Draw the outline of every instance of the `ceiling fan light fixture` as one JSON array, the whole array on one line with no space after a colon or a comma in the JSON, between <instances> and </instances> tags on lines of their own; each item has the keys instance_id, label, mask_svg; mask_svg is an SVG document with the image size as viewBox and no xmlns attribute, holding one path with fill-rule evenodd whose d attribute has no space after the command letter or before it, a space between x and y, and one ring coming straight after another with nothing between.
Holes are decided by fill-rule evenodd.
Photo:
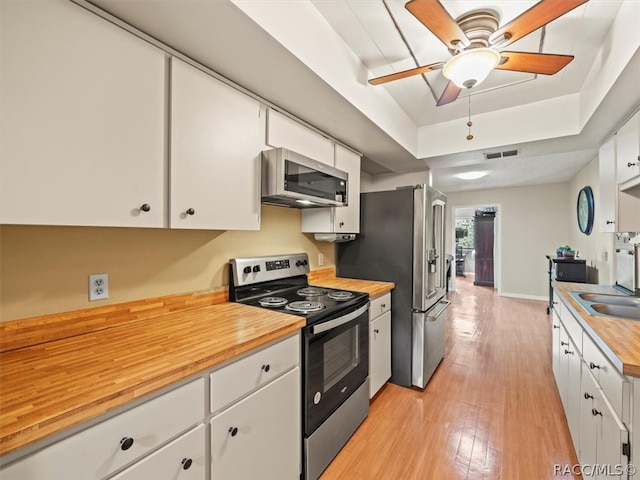
<instances>
[{"instance_id":1,"label":"ceiling fan light fixture","mask_svg":"<svg viewBox=\"0 0 640 480\"><path fill-rule=\"evenodd\" d=\"M471 88L479 84L486 79L489 74L498 64L500 60L500 54L491 48L475 48L460 53L449 60L445 65L443 69L443 75L460 88Z\"/></svg>"}]
</instances>

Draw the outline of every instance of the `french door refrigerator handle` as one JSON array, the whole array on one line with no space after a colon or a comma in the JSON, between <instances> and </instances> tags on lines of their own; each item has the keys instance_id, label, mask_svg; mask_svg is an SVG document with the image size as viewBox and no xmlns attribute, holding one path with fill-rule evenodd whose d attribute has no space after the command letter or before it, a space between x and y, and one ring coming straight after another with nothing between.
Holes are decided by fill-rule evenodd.
<instances>
[{"instance_id":1,"label":"french door refrigerator handle","mask_svg":"<svg viewBox=\"0 0 640 480\"><path fill-rule=\"evenodd\" d=\"M451 302L448 300L439 300L441 301L437 303L443 306L442 307L438 309L436 313L431 313L427 315L426 316L426 321L434 321L450 306Z\"/></svg>"}]
</instances>

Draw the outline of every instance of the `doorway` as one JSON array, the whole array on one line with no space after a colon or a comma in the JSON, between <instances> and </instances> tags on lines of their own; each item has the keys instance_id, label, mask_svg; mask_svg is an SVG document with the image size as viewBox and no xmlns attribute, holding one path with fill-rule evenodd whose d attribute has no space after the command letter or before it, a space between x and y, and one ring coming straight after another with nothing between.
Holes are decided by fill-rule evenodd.
<instances>
[{"instance_id":1,"label":"doorway","mask_svg":"<svg viewBox=\"0 0 640 480\"><path fill-rule=\"evenodd\" d=\"M451 272L451 289L456 291L456 283L457 279L473 280L475 285L491 286L496 289L498 294L501 294L501 225L500 204L480 204L476 205L452 206L452 230L451 235L452 243L450 251L455 253L453 261L455 265ZM476 217L478 213L480 217L476 224Z\"/></svg>"}]
</instances>

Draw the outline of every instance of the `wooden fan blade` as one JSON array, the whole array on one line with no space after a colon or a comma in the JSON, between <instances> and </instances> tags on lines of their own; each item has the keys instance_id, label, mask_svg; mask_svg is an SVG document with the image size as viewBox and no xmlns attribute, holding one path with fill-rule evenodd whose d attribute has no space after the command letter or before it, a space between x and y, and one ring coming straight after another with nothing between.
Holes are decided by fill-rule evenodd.
<instances>
[{"instance_id":1,"label":"wooden fan blade","mask_svg":"<svg viewBox=\"0 0 640 480\"><path fill-rule=\"evenodd\" d=\"M443 6L438 0L411 0L404 7L411 13L429 30L441 41L449 48L455 49L456 44L460 43L466 47L470 45L469 39Z\"/></svg>"},{"instance_id":2,"label":"wooden fan blade","mask_svg":"<svg viewBox=\"0 0 640 480\"><path fill-rule=\"evenodd\" d=\"M500 28L489 37L489 44L504 47L516 41L579 6L587 2L589 0L542 0L513 20Z\"/></svg>"},{"instance_id":3,"label":"wooden fan blade","mask_svg":"<svg viewBox=\"0 0 640 480\"><path fill-rule=\"evenodd\" d=\"M453 83L454 82L449 81L444 91L438 101L436 105L441 106L455 101L458 97L462 89Z\"/></svg>"},{"instance_id":4,"label":"wooden fan blade","mask_svg":"<svg viewBox=\"0 0 640 480\"><path fill-rule=\"evenodd\" d=\"M524 52L504 51L500 53L503 61L494 68L498 69L538 74L552 75L558 72L573 60L574 56L570 55L549 54Z\"/></svg>"},{"instance_id":5,"label":"wooden fan blade","mask_svg":"<svg viewBox=\"0 0 640 480\"><path fill-rule=\"evenodd\" d=\"M372 85L377 85L389 82L395 80L401 79L420 74L426 73L433 70L436 70L444 66L444 62L438 62L430 65L422 66L407 70L368 80L368 83Z\"/></svg>"}]
</instances>

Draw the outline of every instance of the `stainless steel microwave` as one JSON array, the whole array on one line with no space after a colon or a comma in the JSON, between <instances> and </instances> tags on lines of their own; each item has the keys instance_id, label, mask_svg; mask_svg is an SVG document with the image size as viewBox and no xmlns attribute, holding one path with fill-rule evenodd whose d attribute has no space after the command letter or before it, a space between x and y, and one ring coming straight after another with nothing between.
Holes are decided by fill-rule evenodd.
<instances>
[{"instance_id":1,"label":"stainless steel microwave","mask_svg":"<svg viewBox=\"0 0 640 480\"><path fill-rule=\"evenodd\" d=\"M328 165L284 148L276 148L262 152L262 203L298 208L339 207L347 205L348 190L349 186L347 173Z\"/></svg>"}]
</instances>

